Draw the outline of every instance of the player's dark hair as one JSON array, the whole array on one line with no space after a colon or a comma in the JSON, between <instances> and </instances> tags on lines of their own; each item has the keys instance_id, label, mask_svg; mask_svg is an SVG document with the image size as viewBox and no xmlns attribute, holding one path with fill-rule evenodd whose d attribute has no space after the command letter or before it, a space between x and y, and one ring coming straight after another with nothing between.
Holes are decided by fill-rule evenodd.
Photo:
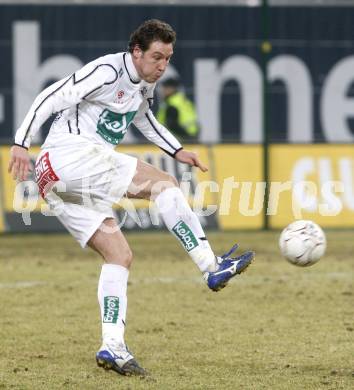
<instances>
[{"instance_id":1,"label":"player's dark hair","mask_svg":"<svg viewBox=\"0 0 354 390\"><path fill-rule=\"evenodd\" d=\"M169 24L160 20L156 19L152 19L144 22L131 34L128 46L128 50L132 53L135 46L138 45L143 52L147 51L149 48L151 43L155 41L160 41L167 44L172 43L174 46L176 39L176 33Z\"/></svg>"}]
</instances>

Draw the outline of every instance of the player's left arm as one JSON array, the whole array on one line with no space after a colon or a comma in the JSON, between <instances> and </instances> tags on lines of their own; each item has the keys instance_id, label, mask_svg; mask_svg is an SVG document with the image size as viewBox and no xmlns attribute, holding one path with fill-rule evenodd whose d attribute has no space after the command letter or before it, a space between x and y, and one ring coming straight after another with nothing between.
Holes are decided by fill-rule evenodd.
<instances>
[{"instance_id":1,"label":"player's left arm","mask_svg":"<svg viewBox=\"0 0 354 390\"><path fill-rule=\"evenodd\" d=\"M154 143L172 157L179 161L199 168L205 173L208 169L200 160L197 154L191 151L185 150L175 136L170 131L157 121L150 108L151 97L144 100L137 113L134 119L134 124L148 140ZM152 97L153 89L149 91Z\"/></svg>"}]
</instances>

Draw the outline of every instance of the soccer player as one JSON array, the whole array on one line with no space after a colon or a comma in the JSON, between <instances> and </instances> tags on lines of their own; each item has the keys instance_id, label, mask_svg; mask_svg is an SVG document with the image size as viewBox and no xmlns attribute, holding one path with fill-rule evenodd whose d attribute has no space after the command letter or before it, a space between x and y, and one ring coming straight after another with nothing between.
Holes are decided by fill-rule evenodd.
<instances>
[{"instance_id":1,"label":"soccer player","mask_svg":"<svg viewBox=\"0 0 354 390\"><path fill-rule=\"evenodd\" d=\"M169 24L157 20L147 20L132 33L127 52L106 55L91 62L71 75L53 84L38 95L15 136L15 143L11 150L9 169L15 179L25 180L30 169L30 160L28 152L32 138L44 123L53 113L57 113L37 160L35 168L35 177L41 194L62 223L82 247L88 246L99 253L104 259L98 285L98 298L101 311L102 345L96 355L97 365L125 375L144 375L145 371L137 362L126 346L124 339L125 322L127 306L127 284L132 258L132 252L114 217L112 205L124 196L153 200L166 226L181 243L201 272L209 288L215 292L226 286L229 280L246 269L254 258L254 252L249 251L235 258L230 256L237 246L233 247L229 253L220 257L215 256L198 219L184 197L175 178L151 165L113 150L121 141L132 122L152 142L178 161L199 168L204 172L208 170L195 153L185 150L174 136L156 120L150 109L156 81L161 77L170 61L175 41L175 33Z\"/></svg>"}]
</instances>

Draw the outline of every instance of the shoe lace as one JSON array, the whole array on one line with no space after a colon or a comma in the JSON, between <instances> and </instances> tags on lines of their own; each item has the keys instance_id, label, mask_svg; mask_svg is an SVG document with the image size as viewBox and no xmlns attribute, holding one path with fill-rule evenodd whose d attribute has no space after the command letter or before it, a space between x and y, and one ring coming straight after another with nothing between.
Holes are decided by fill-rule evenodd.
<instances>
[{"instance_id":1,"label":"shoe lace","mask_svg":"<svg viewBox=\"0 0 354 390\"><path fill-rule=\"evenodd\" d=\"M232 255L232 253L236 251L236 249L240 246L237 244L235 244L227 253L221 256L222 259L225 259Z\"/></svg>"}]
</instances>

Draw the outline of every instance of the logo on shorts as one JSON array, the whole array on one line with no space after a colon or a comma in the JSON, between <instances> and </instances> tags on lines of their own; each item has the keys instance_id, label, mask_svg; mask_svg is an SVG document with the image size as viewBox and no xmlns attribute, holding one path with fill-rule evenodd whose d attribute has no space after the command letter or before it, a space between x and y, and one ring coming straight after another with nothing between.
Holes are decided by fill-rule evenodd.
<instances>
[{"instance_id":1,"label":"logo on shorts","mask_svg":"<svg viewBox=\"0 0 354 390\"><path fill-rule=\"evenodd\" d=\"M130 124L133 120L136 113L136 111L129 112L124 114L113 112L107 109L102 111L97 124L97 133L101 135L106 141L114 145L119 144L124 137Z\"/></svg>"},{"instance_id":2,"label":"logo on shorts","mask_svg":"<svg viewBox=\"0 0 354 390\"><path fill-rule=\"evenodd\" d=\"M172 230L181 241L183 245L188 252L195 248L199 245L196 238L190 229L183 221L179 221L173 228Z\"/></svg>"},{"instance_id":3,"label":"logo on shorts","mask_svg":"<svg viewBox=\"0 0 354 390\"><path fill-rule=\"evenodd\" d=\"M117 323L118 316L119 310L119 298L115 296L106 296L108 297L104 297L104 308L103 323Z\"/></svg>"},{"instance_id":4,"label":"logo on shorts","mask_svg":"<svg viewBox=\"0 0 354 390\"><path fill-rule=\"evenodd\" d=\"M47 152L41 156L36 163L35 168L35 175L36 181L38 185L40 193L43 199L59 179L55 173L51 165L49 158L49 152Z\"/></svg>"}]
</instances>

